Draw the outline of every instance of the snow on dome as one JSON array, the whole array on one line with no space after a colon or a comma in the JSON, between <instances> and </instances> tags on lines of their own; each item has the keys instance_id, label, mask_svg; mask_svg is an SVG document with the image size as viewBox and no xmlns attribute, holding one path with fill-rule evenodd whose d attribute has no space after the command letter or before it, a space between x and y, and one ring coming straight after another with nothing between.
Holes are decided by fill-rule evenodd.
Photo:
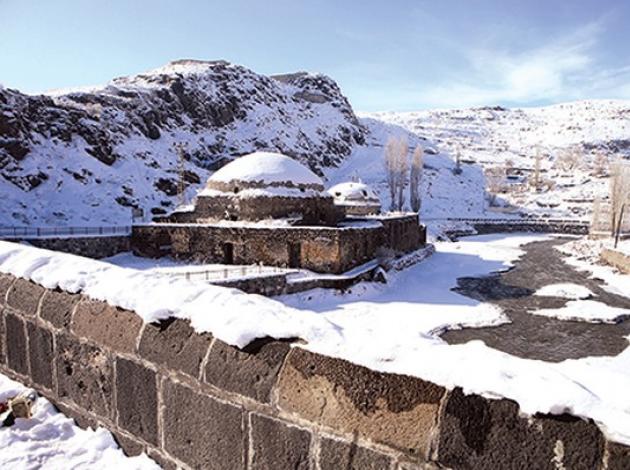
<instances>
[{"instance_id":1,"label":"snow on dome","mask_svg":"<svg viewBox=\"0 0 630 470\"><path fill-rule=\"evenodd\" d=\"M344 182L331 187L328 191L335 199L337 201L342 202L359 202L363 201L380 203L380 199L374 190L367 185L361 182Z\"/></svg>"},{"instance_id":2,"label":"snow on dome","mask_svg":"<svg viewBox=\"0 0 630 470\"><path fill-rule=\"evenodd\" d=\"M294 185L318 186L323 188L323 183L321 179L305 166L293 159L280 153L264 152L255 152L236 159L223 167L213 174L208 181L215 182L228 183L232 181L257 182L272 184L290 183Z\"/></svg>"}]
</instances>

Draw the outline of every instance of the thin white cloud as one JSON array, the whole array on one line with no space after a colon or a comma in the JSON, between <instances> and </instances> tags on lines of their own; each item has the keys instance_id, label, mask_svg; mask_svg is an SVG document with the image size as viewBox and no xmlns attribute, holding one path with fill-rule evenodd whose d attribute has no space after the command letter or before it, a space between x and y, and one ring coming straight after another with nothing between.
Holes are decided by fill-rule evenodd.
<instances>
[{"instance_id":1,"label":"thin white cloud","mask_svg":"<svg viewBox=\"0 0 630 470\"><path fill-rule=\"evenodd\" d=\"M630 80L630 66L614 69L602 69L598 67L595 52L598 40L603 28L603 22L599 21L585 26L568 35L537 48L513 53L497 48L475 49L465 52L468 68L465 79L457 79L413 94L412 100L430 107L463 107L501 103L522 103L599 97L603 95L627 97Z\"/></svg>"}]
</instances>

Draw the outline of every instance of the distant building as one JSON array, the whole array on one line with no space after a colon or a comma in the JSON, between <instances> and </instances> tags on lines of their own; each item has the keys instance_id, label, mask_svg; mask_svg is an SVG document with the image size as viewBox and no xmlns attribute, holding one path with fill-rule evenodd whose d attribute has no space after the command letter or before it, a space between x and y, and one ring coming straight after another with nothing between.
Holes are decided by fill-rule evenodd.
<instances>
[{"instance_id":1,"label":"distant building","mask_svg":"<svg viewBox=\"0 0 630 470\"><path fill-rule=\"evenodd\" d=\"M364 215L377 214L381 212L381 203L380 199L373 189L361 182L346 182L335 185L327 191L334 199L334 204L342 209L346 215Z\"/></svg>"},{"instance_id":2,"label":"distant building","mask_svg":"<svg viewBox=\"0 0 630 470\"><path fill-rule=\"evenodd\" d=\"M375 192L362 183L343 183L326 191L322 180L305 166L287 156L278 153L256 152L232 161L212 175L192 206L157 219L151 224L133 226L132 245L135 253L146 256L170 255L181 259L228 264L262 264L308 269L319 272L341 273L375 258L378 251L384 249L399 253L414 251L425 243L425 230L419 223L417 214L389 215L380 213L380 202Z\"/></svg>"}]
</instances>

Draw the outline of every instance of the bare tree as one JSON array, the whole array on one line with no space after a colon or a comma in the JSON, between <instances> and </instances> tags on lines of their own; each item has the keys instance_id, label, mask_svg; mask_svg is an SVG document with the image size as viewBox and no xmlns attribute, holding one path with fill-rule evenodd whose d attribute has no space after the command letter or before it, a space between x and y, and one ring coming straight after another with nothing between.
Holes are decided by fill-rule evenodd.
<instances>
[{"instance_id":1,"label":"bare tree","mask_svg":"<svg viewBox=\"0 0 630 470\"><path fill-rule=\"evenodd\" d=\"M624 214L630 203L630 165L617 161L611 166L610 193L611 215L611 236L615 238L615 247L617 246L623 222Z\"/></svg>"},{"instance_id":2,"label":"bare tree","mask_svg":"<svg viewBox=\"0 0 630 470\"><path fill-rule=\"evenodd\" d=\"M412 159L409 181L410 204L412 212L419 212L421 207L420 186L422 180L423 160L423 148L419 145L415 148Z\"/></svg>"},{"instance_id":3,"label":"bare tree","mask_svg":"<svg viewBox=\"0 0 630 470\"><path fill-rule=\"evenodd\" d=\"M582 160L582 154L577 146L572 148L568 148L560 152L556 160L556 167L563 171L571 171L577 169L581 166Z\"/></svg>"},{"instance_id":4,"label":"bare tree","mask_svg":"<svg viewBox=\"0 0 630 470\"><path fill-rule=\"evenodd\" d=\"M534 168L533 185L536 192L540 191L541 187L541 167L542 153L540 149L541 148L537 148L535 158Z\"/></svg>"},{"instance_id":5,"label":"bare tree","mask_svg":"<svg viewBox=\"0 0 630 470\"><path fill-rule=\"evenodd\" d=\"M594 199L593 204L591 219L590 232L592 234L597 232L600 228L601 220L600 222L601 214L601 199L598 197Z\"/></svg>"},{"instance_id":6,"label":"bare tree","mask_svg":"<svg viewBox=\"0 0 630 470\"><path fill-rule=\"evenodd\" d=\"M405 194L404 189L408 179L409 167L408 155L409 149L408 142L406 138L403 137L399 139L399 143L397 165L397 185L398 195L396 207L397 211L402 211L405 201Z\"/></svg>"},{"instance_id":7,"label":"bare tree","mask_svg":"<svg viewBox=\"0 0 630 470\"><path fill-rule=\"evenodd\" d=\"M387 181L390 198L390 210L395 210L396 194L396 165L397 157L396 155L398 146L396 137L390 137L385 145L384 160Z\"/></svg>"},{"instance_id":8,"label":"bare tree","mask_svg":"<svg viewBox=\"0 0 630 470\"><path fill-rule=\"evenodd\" d=\"M593 164L592 175L600 177L608 175L608 158L604 152L598 151L594 159Z\"/></svg>"},{"instance_id":9,"label":"bare tree","mask_svg":"<svg viewBox=\"0 0 630 470\"><path fill-rule=\"evenodd\" d=\"M488 201L490 206L494 206L496 202L497 195L504 190L505 175L504 168L500 167L494 167L488 168L484 171L484 176L486 181L486 185L488 196Z\"/></svg>"},{"instance_id":10,"label":"bare tree","mask_svg":"<svg viewBox=\"0 0 630 470\"><path fill-rule=\"evenodd\" d=\"M456 152L456 156L455 167L453 171L454 174L458 175L462 173L461 164L461 146L458 146Z\"/></svg>"},{"instance_id":11,"label":"bare tree","mask_svg":"<svg viewBox=\"0 0 630 470\"><path fill-rule=\"evenodd\" d=\"M404 190L407 181L409 169L408 152L408 143L406 137L399 137L395 138L391 137L388 141L385 147L385 166L389 191L391 200L390 210L402 210L405 201Z\"/></svg>"}]
</instances>

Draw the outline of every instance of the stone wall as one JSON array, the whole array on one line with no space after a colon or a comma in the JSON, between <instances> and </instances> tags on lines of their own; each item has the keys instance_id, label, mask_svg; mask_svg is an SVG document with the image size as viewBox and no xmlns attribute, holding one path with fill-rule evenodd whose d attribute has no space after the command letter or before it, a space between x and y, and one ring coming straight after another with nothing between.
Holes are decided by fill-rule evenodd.
<instances>
[{"instance_id":1,"label":"stone wall","mask_svg":"<svg viewBox=\"0 0 630 470\"><path fill-rule=\"evenodd\" d=\"M390 248L398 252L410 252L420 247L423 229L418 226L417 217L402 217L398 219L386 219L381 227L374 225L363 227L332 228L328 227L277 227L251 226L225 226L194 224L158 224L133 227L131 247L135 253L141 256L156 257L170 255L176 258L206 263L248 264L260 264L284 267L299 267L326 273L342 273L375 258L379 247ZM291 247L299 252L299 261L296 266L291 259ZM231 261L225 258L228 243Z\"/></svg>"},{"instance_id":2,"label":"stone wall","mask_svg":"<svg viewBox=\"0 0 630 470\"><path fill-rule=\"evenodd\" d=\"M90 237L45 238L25 239L21 240L39 248L47 249L97 259L113 256L119 253L130 250L130 236L89 236Z\"/></svg>"},{"instance_id":3,"label":"stone wall","mask_svg":"<svg viewBox=\"0 0 630 470\"><path fill-rule=\"evenodd\" d=\"M534 222L526 221L515 221L513 222L503 222L499 223L489 222L477 222L472 224L479 235L483 234L509 232L526 232L549 233L557 233L577 235L587 235L589 232L589 225L581 223L558 222L552 221L547 222L541 221Z\"/></svg>"},{"instance_id":4,"label":"stone wall","mask_svg":"<svg viewBox=\"0 0 630 470\"><path fill-rule=\"evenodd\" d=\"M111 430L124 450L131 455L144 451L167 469L318 469L404 470L448 467L458 469L532 468L541 469L625 469L630 467L630 448L607 441L595 424L567 415L520 416L517 404L507 399L493 400L448 389L417 378L377 372L342 360L311 353L295 343L261 338L240 351L207 334L197 334L186 321L176 319L145 325L136 314L78 295L45 289L27 281L0 274L0 371L38 390L83 427L101 425Z\"/></svg>"},{"instance_id":5,"label":"stone wall","mask_svg":"<svg viewBox=\"0 0 630 470\"><path fill-rule=\"evenodd\" d=\"M271 274L267 275L262 275L254 277L248 277L237 279L232 279L212 281L212 284L227 287L239 289L247 293L253 293L268 296L274 296L286 293L287 283L287 279L286 274Z\"/></svg>"},{"instance_id":6,"label":"stone wall","mask_svg":"<svg viewBox=\"0 0 630 470\"><path fill-rule=\"evenodd\" d=\"M608 264L613 266L619 270L627 274L630 274L630 255L625 254L617 250L611 249L603 249L601 253L601 258L604 263Z\"/></svg>"},{"instance_id":7,"label":"stone wall","mask_svg":"<svg viewBox=\"0 0 630 470\"><path fill-rule=\"evenodd\" d=\"M245 220L254 221L292 217L297 216L304 224L314 224L333 225L343 218L343 209L334 206L332 196L292 197L269 196L240 198L236 195L227 194L220 196L198 196L196 202L194 211L188 212L174 213L165 219L171 222L204 222L226 220L241 221Z\"/></svg>"}]
</instances>

